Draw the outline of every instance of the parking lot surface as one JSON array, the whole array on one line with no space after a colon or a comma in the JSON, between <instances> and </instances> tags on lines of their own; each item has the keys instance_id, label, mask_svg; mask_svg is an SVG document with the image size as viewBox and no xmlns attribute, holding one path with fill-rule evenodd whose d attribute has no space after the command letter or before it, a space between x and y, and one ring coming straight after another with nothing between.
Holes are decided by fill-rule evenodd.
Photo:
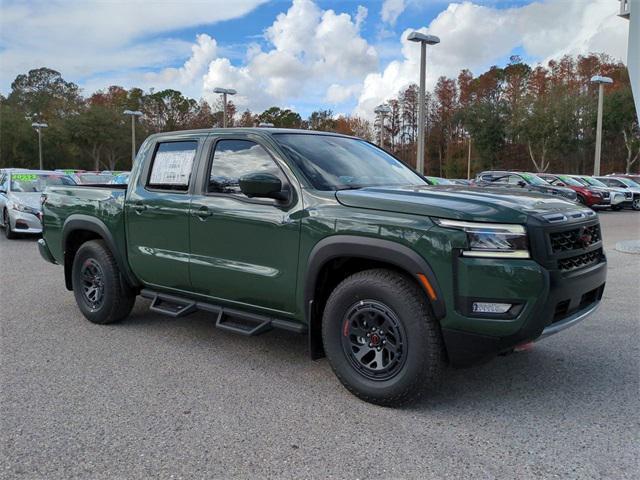
<instances>
[{"instance_id":1,"label":"parking lot surface","mask_svg":"<svg viewBox=\"0 0 640 480\"><path fill-rule=\"evenodd\" d=\"M212 317L201 313L177 320L149 312L147 301L139 299L130 319L117 325L95 326L81 316L71 292L65 291L62 268L45 263L38 255L34 239L0 240L0 442L0 478L49 479L216 478L639 478L640 353L638 349L640 300L640 256L616 251L615 243L640 238L640 213L626 211L601 213L609 271L602 309L581 324L536 344L531 350L500 358L476 369L450 370L440 390L409 407L395 410L367 404L350 395L339 383L325 360L309 361L305 337L278 331L249 339L215 329Z\"/></svg>"}]
</instances>

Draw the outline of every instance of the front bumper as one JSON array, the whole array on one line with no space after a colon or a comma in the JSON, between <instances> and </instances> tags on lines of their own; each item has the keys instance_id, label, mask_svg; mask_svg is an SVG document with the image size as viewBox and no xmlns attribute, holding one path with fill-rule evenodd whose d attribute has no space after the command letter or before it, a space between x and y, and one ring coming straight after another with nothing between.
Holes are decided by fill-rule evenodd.
<instances>
[{"instance_id":1,"label":"front bumper","mask_svg":"<svg viewBox=\"0 0 640 480\"><path fill-rule=\"evenodd\" d=\"M594 241L586 247L569 250L561 248L564 244L554 243L565 238L556 234L564 234L578 229L582 235L598 225L597 217L535 228L530 231L533 258L529 260L475 259L454 255L453 295L447 303L447 316L441 320L442 332L450 363L455 366L468 366L481 363L515 347L561 331L586 318L594 312L601 301L606 281L607 264L599 234L594 234ZM470 306L474 302L510 303L515 306L504 315L474 313Z\"/></svg>"},{"instance_id":2,"label":"front bumper","mask_svg":"<svg viewBox=\"0 0 640 480\"><path fill-rule=\"evenodd\" d=\"M15 233L42 234L42 223L40 217L33 214L12 209L9 212L9 220L12 229Z\"/></svg>"}]
</instances>

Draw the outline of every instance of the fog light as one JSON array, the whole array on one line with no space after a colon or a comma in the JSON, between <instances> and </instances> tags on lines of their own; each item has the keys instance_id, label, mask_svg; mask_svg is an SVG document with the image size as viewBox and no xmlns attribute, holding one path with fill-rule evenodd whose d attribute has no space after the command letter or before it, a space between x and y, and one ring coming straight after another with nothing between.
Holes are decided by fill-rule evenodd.
<instances>
[{"instance_id":1,"label":"fog light","mask_svg":"<svg viewBox=\"0 0 640 480\"><path fill-rule=\"evenodd\" d=\"M472 307L472 311L475 313L492 313L503 314L509 311L513 304L505 303L477 302L473 302Z\"/></svg>"}]
</instances>

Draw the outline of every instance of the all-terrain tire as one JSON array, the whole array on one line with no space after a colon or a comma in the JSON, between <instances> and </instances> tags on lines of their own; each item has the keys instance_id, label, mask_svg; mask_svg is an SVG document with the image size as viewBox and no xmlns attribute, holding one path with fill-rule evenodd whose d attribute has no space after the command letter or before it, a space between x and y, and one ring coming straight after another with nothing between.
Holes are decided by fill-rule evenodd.
<instances>
[{"instance_id":1,"label":"all-terrain tire","mask_svg":"<svg viewBox=\"0 0 640 480\"><path fill-rule=\"evenodd\" d=\"M426 390L436 388L446 367L446 356L439 324L433 317L424 292L411 278L395 271L384 269L373 269L357 273L343 280L332 292L325 306L322 322L322 333L324 349L334 373L349 391L365 401L384 406L398 406L414 401ZM364 335L360 336L362 321L368 315L376 316L376 308L391 318L390 323L396 325L394 335L403 336L401 354L396 357L403 361L395 364L396 372L389 378L373 378L371 371L356 358L360 354L359 343L353 347L351 342L361 342ZM359 308L363 308L361 316L349 316ZM365 320L364 325L374 331L375 327ZM362 348L367 349L372 344L364 344ZM369 304L374 311L367 313ZM354 349L359 352L352 355Z\"/></svg>"},{"instance_id":2,"label":"all-terrain tire","mask_svg":"<svg viewBox=\"0 0 640 480\"><path fill-rule=\"evenodd\" d=\"M90 321L97 324L108 324L122 320L129 315L133 307L136 296L135 292L122 278L116 261L110 250L102 240L92 240L83 244L76 253L72 268L72 280L74 295L79 308L85 317Z\"/></svg>"}]
</instances>

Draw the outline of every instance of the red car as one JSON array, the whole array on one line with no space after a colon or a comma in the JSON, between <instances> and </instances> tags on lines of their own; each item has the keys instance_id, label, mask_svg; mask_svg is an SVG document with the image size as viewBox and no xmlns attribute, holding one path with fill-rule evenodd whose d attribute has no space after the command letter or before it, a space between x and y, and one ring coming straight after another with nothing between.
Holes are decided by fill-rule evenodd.
<instances>
[{"instance_id":1,"label":"red car","mask_svg":"<svg viewBox=\"0 0 640 480\"><path fill-rule=\"evenodd\" d=\"M589 207L598 206L610 206L610 196L604 197L603 192L584 185L576 180L567 175L549 174L539 174L537 175L552 185L559 186L563 186L571 189L576 192L579 202L584 205Z\"/></svg>"}]
</instances>

